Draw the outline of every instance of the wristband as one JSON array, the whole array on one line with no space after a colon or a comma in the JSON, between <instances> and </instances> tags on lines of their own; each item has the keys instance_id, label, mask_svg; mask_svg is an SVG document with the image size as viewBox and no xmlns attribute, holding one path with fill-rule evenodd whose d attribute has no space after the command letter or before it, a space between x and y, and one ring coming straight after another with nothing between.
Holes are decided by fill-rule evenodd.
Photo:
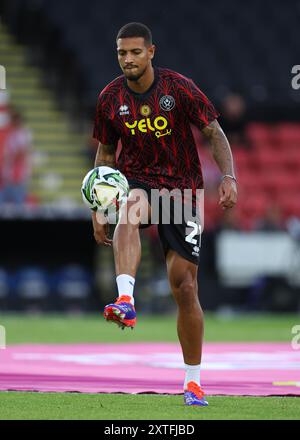
<instances>
[{"instance_id":1,"label":"wristband","mask_svg":"<svg viewBox=\"0 0 300 440\"><path fill-rule=\"evenodd\" d=\"M235 177L231 175L227 174L222 176L222 180L226 177L228 177L235 181L237 184L237 181Z\"/></svg>"}]
</instances>

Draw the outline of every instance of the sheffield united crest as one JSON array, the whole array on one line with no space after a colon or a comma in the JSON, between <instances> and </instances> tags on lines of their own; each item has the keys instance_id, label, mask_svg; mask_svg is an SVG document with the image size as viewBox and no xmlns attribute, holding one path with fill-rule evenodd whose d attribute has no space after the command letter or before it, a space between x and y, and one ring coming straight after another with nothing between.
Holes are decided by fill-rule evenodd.
<instances>
[{"instance_id":1,"label":"sheffield united crest","mask_svg":"<svg viewBox=\"0 0 300 440\"><path fill-rule=\"evenodd\" d=\"M162 110L169 111L171 111L175 106L175 100L172 96L168 95L165 95L160 99L159 104Z\"/></svg>"}]
</instances>

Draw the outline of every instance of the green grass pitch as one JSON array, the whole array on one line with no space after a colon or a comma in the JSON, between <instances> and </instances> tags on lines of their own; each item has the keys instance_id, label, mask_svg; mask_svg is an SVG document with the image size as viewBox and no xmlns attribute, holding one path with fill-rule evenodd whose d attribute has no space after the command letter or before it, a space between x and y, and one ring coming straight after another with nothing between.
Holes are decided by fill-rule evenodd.
<instances>
[{"instance_id":1,"label":"green grass pitch","mask_svg":"<svg viewBox=\"0 0 300 440\"><path fill-rule=\"evenodd\" d=\"M61 419L136 420L162 420L265 419L300 419L300 399L296 397L226 397L216 396L208 397L209 407L184 407L182 395L175 396L165 395L84 394L76 393L40 393L18 392L0 392L0 419L46 419L50 420ZM145 341L162 342L177 342L176 323L176 316L151 317L139 315L138 324L134 331L128 330L122 331L112 324L107 324L99 314L82 316L52 315L31 316L19 315L0 315L0 324L6 327L7 345L21 343L38 343L131 342ZM300 315L243 315L225 319L212 314L206 314L205 323L205 342L290 342L292 338L292 327L300 323Z\"/></svg>"}]
</instances>

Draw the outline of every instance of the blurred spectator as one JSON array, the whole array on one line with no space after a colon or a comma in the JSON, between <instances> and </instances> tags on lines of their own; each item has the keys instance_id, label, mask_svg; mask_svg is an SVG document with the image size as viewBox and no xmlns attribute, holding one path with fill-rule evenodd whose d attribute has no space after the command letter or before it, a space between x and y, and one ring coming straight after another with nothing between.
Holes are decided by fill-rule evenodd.
<instances>
[{"instance_id":1,"label":"blurred spectator","mask_svg":"<svg viewBox=\"0 0 300 440\"><path fill-rule=\"evenodd\" d=\"M259 219L256 223L255 230L260 231L268 232L269 231L271 232L282 231L286 230L282 215L281 209L280 206L275 203L271 203L271 204L267 206L265 213L263 218Z\"/></svg>"},{"instance_id":2,"label":"blurred spectator","mask_svg":"<svg viewBox=\"0 0 300 440\"><path fill-rule=\"evenodd\" d=\"M8 203L21 204L25 203L28 191L28 185L31 172L31 152L32 136L30 131L23 124L22 117L16 110L12 109L10 113L10 126L8 132L3 140L1 147L2 153L0 159L1 178L0 203Z\"/></svg>"},{"instance_id":3,"label":"blurred spectator","mask_svg":"<svg viewBox=\"0 0 300 440\"><path fill-rule=\"evenodd\" d=\"M249 139L247 138L246 131L247 120L246 109L246 103L241 95L232 93L226 96L223 101L221 105L221 111L220 124L226 135L231 145L234 146L250 147Z\"/></svg>"}]
</instances>

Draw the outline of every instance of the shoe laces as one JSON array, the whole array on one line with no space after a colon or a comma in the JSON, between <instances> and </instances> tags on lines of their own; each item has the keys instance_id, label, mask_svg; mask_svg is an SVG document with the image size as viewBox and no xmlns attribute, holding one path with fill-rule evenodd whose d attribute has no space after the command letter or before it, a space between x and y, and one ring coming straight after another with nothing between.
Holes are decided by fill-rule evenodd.
<instances>
[{"instance_id":1,"label":"shoe laces","mask_svg":"<svg viewBox=\"0 0 300 440\"><path fill-rule=\"evenodd\" d=\"M192 381L188 383L187 387L187 391L194 393L199 399L202 399L205 394L203 390L201 388L196 382Z\"/></svg>"}]
</instances>

